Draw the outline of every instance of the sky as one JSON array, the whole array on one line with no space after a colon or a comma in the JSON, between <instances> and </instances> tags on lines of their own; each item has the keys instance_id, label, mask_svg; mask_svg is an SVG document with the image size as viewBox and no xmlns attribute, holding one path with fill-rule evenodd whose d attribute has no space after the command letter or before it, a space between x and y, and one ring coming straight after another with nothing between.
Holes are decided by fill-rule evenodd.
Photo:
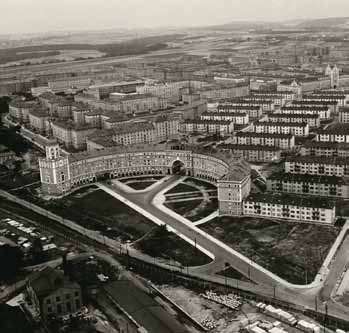
<instances>
[{"instance_id":1,"label":"sky","mask_svg":"<svg viewBox=\"0 0 349 333\"><path fill-rule=\"evenodd\" d=\"M48 31L94 30L121 28L150 28L166 26L193 26L221 24L238 20L248 20L281 21L289 19L349 16L349 0L97 0L0 0L0 34L50 32Z\"/></svg>"}]
</instances>

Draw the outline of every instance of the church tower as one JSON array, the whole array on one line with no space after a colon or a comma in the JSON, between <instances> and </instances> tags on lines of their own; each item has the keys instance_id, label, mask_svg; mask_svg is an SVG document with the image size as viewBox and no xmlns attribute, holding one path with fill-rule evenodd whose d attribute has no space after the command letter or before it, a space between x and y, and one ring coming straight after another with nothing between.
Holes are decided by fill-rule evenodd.
<instances>
[{"instance_id":1,"label":"church tower","mask_svg":"<svg viewBox=\"0 0 349 333\"><path fill-rule=\"evenodd\" d=\"M46 158L39 158L40 178L41 178L42 190L44 194L52 196L59 196L63 195L71 190L70 174L69 161L67 156L61 156L60 147L56 141L53 141L45 146L46 154Z\"/></svg>"}]
</instances>

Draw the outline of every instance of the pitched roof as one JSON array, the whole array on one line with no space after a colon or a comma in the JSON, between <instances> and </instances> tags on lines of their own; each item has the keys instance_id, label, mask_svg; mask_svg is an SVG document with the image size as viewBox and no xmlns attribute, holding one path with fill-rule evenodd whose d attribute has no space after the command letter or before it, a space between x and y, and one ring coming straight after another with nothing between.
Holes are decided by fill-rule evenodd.
<instances>
[{"instance_id":1,"label":"pitched roof","mask_svg":"<svg viewBox=\"0 0 349 333\"><path fill-rule=\"evenodd\" d=\"M49 295L58 289L62 288L79 289L80 287L78 283L70 281L62 272L54 269L50 267L45 267L44 269L38 272L33 274L30 278L30 284L37 296L38 297L44 297Z\"/></svg>"}]
</instances>

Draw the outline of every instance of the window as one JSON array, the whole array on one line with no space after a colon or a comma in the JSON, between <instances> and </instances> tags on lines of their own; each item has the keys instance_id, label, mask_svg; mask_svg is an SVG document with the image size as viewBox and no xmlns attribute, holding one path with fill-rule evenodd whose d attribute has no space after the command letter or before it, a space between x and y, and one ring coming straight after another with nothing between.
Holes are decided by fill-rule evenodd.
<instances>
[{"instance_id":1,"label":"window","mask_svg":"<svg viewBox=\"0 0 349 333\"><path fill-rule=\"evenodd\" d=\"M63 305L59 304L57 306L57 312L58 314L62 314L62 306Z\"/></svg>"},{"instance_id":2,"label":"window","mask_svg":"<svg viewBox=\"0 0 349 333\"><path fill-rule=\"evenodd\" d=\"M51 304L51 300L49 299L47 299L46 302L47 304Z\"/></svg>"},{"instance_id":3,"label":"window","mask_svg":"<svg viewBox=\"0 0 349 333\"><path fill-rule=\"evenodd\" d=\"M80 309L80 300L76 300L75 302L77 310L79 307Z\"/></svg>"},{"instance_id":4,"label":"window","mask_svg":"<svg viewBox=\"0 0 349 333\"><path fill-rule=\"evenodd\" d=\"M72 310L71 303L69 302L67 302L66 305L67 312L71 312Z\"/></svg>"},{"instance_id":5,"label":"window","mask_svg":"<svg viewBox=\"0 0 349 333\"><path fill-rule=\"evenodd\" d=\"M57 296L56 298L56 302L60 302L60 296Z\"/></svg>"}]
</instances>

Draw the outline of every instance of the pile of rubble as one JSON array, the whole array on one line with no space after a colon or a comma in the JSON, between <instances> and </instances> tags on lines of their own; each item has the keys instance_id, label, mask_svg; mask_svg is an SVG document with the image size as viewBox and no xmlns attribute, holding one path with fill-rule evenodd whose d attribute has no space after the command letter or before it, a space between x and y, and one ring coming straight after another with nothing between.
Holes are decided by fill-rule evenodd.
<instances>
[{"instance_id":1,"label":"pile of rubble","mask_svg":"<svg viewBox=\"0 0 349 333\"><path fill-rule=\"evenodd\" d=\"M240 297L236 295L231 293L226 295L220 295L212 291L206 291L206 293L204 294L199 294L203 297L209 300L211 300L217 303L225 306L235 311L239 310L242 304L241 298Z\"/></svg>"},{"instance_id":2,"label":"pile of rubble","mask_svg":"<svg viewBox=\"0 0 349 333\"><path fill-rule=\"evenodd\" d=\"M201 325L207 330L211 330L216 328L218 325L216 321L208 317L206 318L201 321Z\"/></svg>"}]
</instances>

